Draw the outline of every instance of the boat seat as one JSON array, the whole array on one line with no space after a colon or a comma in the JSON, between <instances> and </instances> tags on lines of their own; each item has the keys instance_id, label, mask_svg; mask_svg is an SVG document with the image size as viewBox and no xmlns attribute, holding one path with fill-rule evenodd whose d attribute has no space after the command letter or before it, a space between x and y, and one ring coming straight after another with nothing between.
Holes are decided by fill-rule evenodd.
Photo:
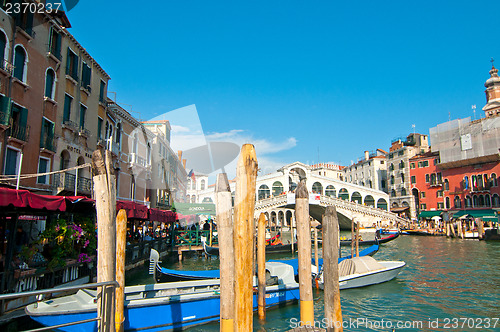
<instances>
[{"instance_id":1,"label":"boat seat","mask_svg":"<svg viewBox=\"0 0 500 332\"><path fill-rule=\"evenodd\" d=\"M339 263L339 276L342 277L349 275L356 274L364 273L385 268L382 264L378 263L373 257L367 256L363 256L361 257L355 257L351 259L346 259Z\"/></svg>"}]
</instances>

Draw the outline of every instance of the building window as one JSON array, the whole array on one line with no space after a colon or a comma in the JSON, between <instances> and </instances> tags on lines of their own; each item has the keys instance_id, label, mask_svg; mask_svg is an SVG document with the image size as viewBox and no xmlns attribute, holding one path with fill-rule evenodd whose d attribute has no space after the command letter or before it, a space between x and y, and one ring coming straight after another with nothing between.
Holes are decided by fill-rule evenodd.
<instances>
[{"instance_id":1,"label":"building window","mask_svg":"<svg viewBox=\"0 0 500 332\"><path fill-rule=\"evenodd\" d=\"M457 208L461 208L461 200L459 196L455 196L454 201L454 207Z\"/></svg>"},{"instance_id":2,"label":"building window","mask_svg":"<svg viewBox=\"0 0 500 332\"><path fill-rule=\"evenodd\" d=\"M490 176L490 185L493 187L497 187L498 183L497 181L497 177L495 173L492 173Z\"/></svg>"},{"instance_id":3,"label":"building window","mask_svg":"<svg viewBox=\"0 0 500 332\"><path fill-rule=\"evenodd\" d=\"M462 181L463 185L463 189L465 190L468 190L469 188L469 180L468 176L464 176L463 183Z\"/></svg>"},{"instance_id":4,"label":"building window","mask_svg":"<svg viewBox=\"0 0 500 332\"><path fill-rule=\"evenodd\" d=\"M398 156L403 156L404 154L404 150L400 150L398 153Z\"/></svg>"},{"instance_id":5,"label":"building window","mask_svg":"<svg viewBox=\"0 0 500 332\"><path fill-rule=\"evenodd\" d=\"M428 167L429 166L429 162L430 161L427 160L423 161L423 165L424 167Z\"/></svg>"},{"instance_id":6,"label":"building window","mask_svg":"<svg viewBox=\"0 0 500 332\"><path fill-rule=\"evenodd\" d=\"M424 162L420 161L418 163L418 168L422 168L423 167L423 163Z\"/></svg>"},{"instance_id":7,"label":"building window","mask_svg":"<svg viewBox=\"0 0 500 332\"><path fill-rule=\"evenodd\" d=\"M19 164L19 158L20 152L17 150L8 147L6 151L5 168L5 170L4 174L7 175L17 175L17 171Z\"/></svg>"},{"instance_id":8,"label":"building window","mask_svg":"<svg viewBox=\"0 0 500 332\"><path fill-rule=\"evenodd\" d=\"M44 148L53 151L55 151L54 137L54 123L50 121L45 118L42 118L42 123L40 141L40 148Z\"/></svg>"},{"instance_id":9,"label":"building window","mask_svg":"<svg viewBox=\"0 0 500 332\"><path fill-rule=\"evenodd\" d=\"M450 209L451 205L450 204L450 198L448 197L447 196L445 200L446 204L446 209Z\"/></svg>"},{"instance_id":10,"label":"building window","mask_svg":"<svg viewBox=\"0 0 500 332\"><path fill-rule=\"evenodd\" d=\"M430 175L429 174L425 174L425 182L428 183L430 182Z\"/></svg>"},{"instance_id":11,"label":"building window","mask_svg":"<svg viewBox=\"0 0 500 332\"><path fill-rule=\"evenodd\" d=\"M71 110L73 98L70 96L66 94L65 95L64 111L63 118L63 123L65 123L70 120L71 114Z\"/></svg>"},{"instance_id":12,"label":"building window","mask_svg":"<svg viewBox=\"0 0 500 332\"><path fill-rule=\"evenodd\" d=\"M72 77L73 79L78 80L78 65L79 59L77 55L68 47L67 51L66 68L66 74Z\"/></svg>"},{"instance_id":13,"label":"building window","mask_svg":"<svg viewBox=\"0 0 500 332\"><path fill-rule=\"evenodd\" d=\"M41 157L39 158L38 173L45 173L50 171L50 160L46 158ZM49 184L49 176L45 175L41 176L40 175L37 179L37 183L40 184Z\"/></svg>"},{"instance_id":14,"label":"building window","mask_svg":"<svg viewBox=\"0 0 500 332\"><path fill-rule=\"evenodd\" d=\"M82 87L90 92L91 90L91 77L92 71L90 67L84 62L82 64Z\"/></svg>"},{"instance_id":15,"label":"building window","mask_svg":"<svg viewBox=\"0 0 500 332\"><path fill-rule=\"evenodd\" d=\"M415 164L413 161L411 164L410 162L410 167L411 169L415 169Z\"/></svg>"},{"instance_id":16,"label":"building window","mask_svg":"<svg viewBox=\"0 0 500 332\"><path fill-rule=\"evenodd\" d=\"M421 204L421 210L426 210L426 204Z\"/></svg>"},{"instance_id":17,"label":"building window","mask_svg":"<svg viewBox=\"0 0 500 332\"><path fill-rule=\"evenodd\" d=\"M3 69L5 69L5 61L1 61L2 60L7 60L7 54L8 56L7 48L8 42L7 44L7 39L4 33L0 30L0 66Z\"/></svg>"},{"instance_id":18,"label":"building window","mask_svg":"<svg viewBox=\"0 0 500 332\"><path fill-rule=\"evenodd\" d=\"M391 152L388 156L389 159L392 159L393 158L393 154Z\"/></svg>"},{"instance_id":19,"label":"building window","mask_svg":"<svg viewBox=\"0 0 500 332\"><path fill-rule=\"evenodd\" d=\"M444 203L442 202L438 202L437 205L437 209L444 209Z\"/></svg>"},{"instance_id":20,"label":"building window","mask_svg":"<svg viewBox=\"0 0 500 332\"><path fill-rule=\"evenodd\" d=\"M61 36L57 30L53 28L52 27L51 31L49 43L49 53L50 53L58 59L61 60Z\"/></svg>"},{"instance_id":21,"label":"building window","mask_svg":"<svg viewBox=\"0 0 500 332\"><path fill-rule=\"evenodd\" d=\"M466 196L465 201L465 208L471 208L472 206L472 200L470 196Z\"/></svg>"},{"instance_id":22,"label":"building window","mask_svg":"<svg viewBox=\"0 0 500 332\"><path fill-rule=\"evenodd\" d=\"M55 77L55 73L53 69L52 68L48 68L46 72L45 85L45 97L49 98L53 100L54 100L55 88L55 81L56 81Z\"/></svg>"},{"instance_id":23,"label":"building window","mask_svg":"<svg viewBox=\"0 0 500 332\"><path fill-rule=\"evenodd\" d=\"M30 10L25 10L27 9L31 9L31 7L27 8L28 7L20 7L20 11L16 12L17 7L15 6L12 9L12 13L10 14L15 20L15 24L25 31L27 34L31 36L33 32L33 24L34 12ZM14 5L21 2L22 1L8 1L13 3ZM7 1L2 2L5 4Z\"/></svg>"},{"instance_id":24,"label":"building window","mask_svg":"<svg viewBox=\"0 0 500 332\"><path fill-rule=\"evenodd\" d=\"M399 169L403 169L405 166L405 165L404 161L401 160L399 164Z\"/></svg>"},{"instance_id":25,"label":"building window","mask_svg":"<svg viewBox=\"0 0 500 332\"><path fill-rule=\"evenodd\" d=\"M98 139L102 139L102 129L103 119L99 117L98 116L97 132Z\"/></svg>"},{"instance_id":26,"label":"building window","mask_svg":"<svg viewBox=\"0 0 500 332\"><path fill-rule=\"evenodd\" d=\"M391 197L396 197L396 192L393 188L391 191Z\"/></svg>"},{"instance_id":27,"label":"building window","mask_svg":"<svg viewBox=\"0 0 500 332\"><path fill-rule=\"evenodd\" d=\"M381 186L384 190L386 187L386 181L385 180L381 180Z\"/></svg>"},{"instance_id":28,"label":"building window","mask_svg":"<svg viewBox=\"0 0 500 332\"><path fill-rule=\"evenodd\" d=\"M437 174L437 183L440 184L442 183L442 173L440 172L438 173Z\"/></svg>"},{"instance_id":29,"label":"building window","mask_svg":"<svg viewBox=\"0 0 500 332\"><path fill-rule=\"evenodd\" d=\"M85 123L87 107L83 105L80 105L80 122L79 127L82 129L86 128L85 127Z\"/></svg>"},{"instance_id":30,"label":"building window","mask_svg":"<svg viewBox=\"0 0 500 332\"><path fill-rule=\"evenodd\" d=\"M414 184L416 183L416 176L411 176L411 183Z\"/></svg>"},{"instance_id":31,"label":"building window","mask_svg":"<svg viewBox=\"0 0 500 332\"><path fill-rule=\"evenodd\" d=\"M500 196L498 194L494 194L492 197L492 207L499 207L500 205Z\"/></svg>"},{"instance_id":32,"label":"building window","mask_svg":"<svg viewBox=\"0 0 500 332\"><path fill-rule=\"evenodd\" d=\"M115 142L116 142L118 147L120 147L121 143L122 129L122 127L121 123L118 123L116 127L116 131Z\"/></svg>"},{"instance_id":33,"label":"building window","mask_svg":"<svg viewBox=\"0 0 500 332\"><path fill-rule=\"evenodd\" d=\"M395 181L394 175L391 175L390 181L391 185L394 185Z\"/></svg>"},{"instance_id":34,"label":"building window","mask_svg":"<svg viewBox=\"0 0 500 332\"><path fill-rule=\"evenodd\" d=\"M380 162L381 165L385 163L384 162L383 160L381 161Z\"/></svg>"},{"instance_id":35,"label":"building window","mask_svg":"<svg viewBox=\"0 0 500 332\"><path fill-rule=\"evenodd\" d=\"M449 191L449 183L448 179L445 179L444 182L444 189L445 191Z\"/></svg>"},{"instance_id":36,"label":"building window","mask_svg":"<svg viewBox=\"0 0 500 332\"><path fill-rule=\"evenodd\" d=\"M434 173L433 172L430 176L430 184L432 185L436 185L436 174Z\"/></svg>"},{"instance_id":37,"label":"building window","mask_svg":"<svg viewBox=\"0 0 500 332\"><path fill-rule=\"evenodd\" d=\"M15 48L14 63L14 67L13 76L19 80L25 83L26 83L27 65L27 55L25 49L20 45L16 45Z\"/></svg>"},{"instance_id":38,"label":"building window","mask_svg":"<svg viewBox=\"0 0 500 332\"><path fill-rule=\"evenodd\" d=\"M102 103L106 102L105 101L105 82L101 80L100 83L99 100Z\"/></svg>"},{"instance_id":39,"label":"building window","mask_svg":"<svg viewBox=\"0 0 500 332\"><path fill-rule=\"evenodd\" d=\"M205 190L205 181L203 178L200 182L200 190Z\"/></svg>"},{"instance_id":40,"label":"building window","mask_svg":"<svg viewBox=\"0 0 500 332\"><path fill-rule=\"evenodd\" d=\"M406 196L407 192L406 194L406 189L405 188L401 188L401 196Z\"/></svg>"},{"instance_id":41,"label":"building window","mask_svg":"<svg viewBox=\"0 0 500 332\"><path fill-rule=\"evenodd\" d=\"M401 173L400 175L402 183L404 184L405 180L405 176L404 173Z\"/></svg>"},{"instance_id":42,"label":"building window","mask_svg":"<svg viewBox=\"0 0 500 332\"><path fill-rule=\"evenodd\" d=\"M436 197L439 197L437 198L442 197L443 197L443 191L442 190L438 190L437 192L436 190Z\"/></svg>"},{"instance_id":43,"label":"building window","mask_svg":"<svg viewBox=\"0 0 500 332\"><path fill-rule=\"evenodd\" d=\"M425 198L425 192L421 191L423 192L420 192L420 198Z\"/></svg>"}]
</instances>

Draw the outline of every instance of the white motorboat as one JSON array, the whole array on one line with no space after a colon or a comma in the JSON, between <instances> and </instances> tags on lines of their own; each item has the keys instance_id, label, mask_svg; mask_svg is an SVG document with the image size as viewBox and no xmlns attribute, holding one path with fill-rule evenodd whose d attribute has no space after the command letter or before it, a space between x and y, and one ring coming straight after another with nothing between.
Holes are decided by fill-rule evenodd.
<instances>
[{"instance_id":1,"label":"white motorboat","mask_svg":"<svg viewBox=\"0 0 500 332\"><path fill-rule=\"evenodd\" d=\"M369 256L363 256L361 257L355 257L351 259L347 259L339 263L339 285L340 289L344 289L362 287L382 283L395 278L406 264L404 261L378 261ZM319 284L322 289L323 287L323 271L320 271Z\"/></svg>"}]
</instances>

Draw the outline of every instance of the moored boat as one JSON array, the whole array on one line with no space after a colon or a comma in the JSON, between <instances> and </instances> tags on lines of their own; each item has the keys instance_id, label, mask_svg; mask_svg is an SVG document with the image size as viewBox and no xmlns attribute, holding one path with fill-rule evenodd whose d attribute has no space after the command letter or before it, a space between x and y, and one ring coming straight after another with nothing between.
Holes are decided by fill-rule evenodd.
<instances>
[{"instance_id":1,"label":"moored boat","mask_svg":"<svg viewBox=\"0 0 500 332\"><path fill-rule=\"evenodd\" d=\"M272 244L266 245L265 249L266 253L284 253L291 252L292 248L292 244L284 244L280 243L282 244ZM220 248L207 245L206 242L203 242L204 251L209 255L216 256L220 255L219 254L219 249ZM297 248L297 244L295 244L295 248Z\"/></svg>"},{"instance_id":2,"label":"moored boat","mask_svg":"<svg viewBox=\"0 0 500 332\"><path fill-rule=\"evenodd\" d=\"M363 287L381 283L391 280L396 277L406 264L404 261L378 261L369 256L364 256L362 257L355 257L351 259L347 259L339 263L339 288L343 289ZM323 274L321 270L319 277L319 284L322 289L323 286Z\"/></svg>"},{"instance_id":3,"label":"moored boat","mask_svg":"<svg viewBox=\"0 0 500 332\"><path fill-rule=\"evenodd\" d=\"M361 240L359 241L359 245L370 245L386 243L395 239L399 236L399 233L395 234L392 234L385 237L377 238L376 238L372 240ZM351 239L346 239L348 240L341 240L340 243L341 246L350 246L351 244Z\"/></svg>"},{"instance_id":4,"label":"moored boat","mask_svg":"<svg viewBox=\"0 0 500 332\"><path fill-rule=\"evenodd\" d=\"M220 280L203 280L135 286L125 287L124 314L125 318L124 331L162 331L177 330L218 320L220 315ZM80 290L75 294L50 300L37 302L26 307L26 313L34 320L43 325L50 326L78 321L97 317L97 292L90 290ZM295 281L292 267L282 263L266 263L266 269L270 276L268 280L271 285L266 287L266 306L270 307L299 300L299 286ZM63 331L97 331L97 323L94 321L81 324L68 326L59 329ZM257 309L257 297L254 293L253 307Z\"/></svg>"}]
</instances>

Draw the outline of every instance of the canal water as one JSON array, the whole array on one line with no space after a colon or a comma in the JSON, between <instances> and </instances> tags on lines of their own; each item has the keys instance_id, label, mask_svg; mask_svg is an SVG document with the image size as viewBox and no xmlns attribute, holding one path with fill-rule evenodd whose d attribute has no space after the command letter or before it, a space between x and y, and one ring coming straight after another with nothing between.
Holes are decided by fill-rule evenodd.
<instances>
[{"instance_id":1,"label":"canal water","mask_svg":"<svg viewBox=\"0 0 500 332\"><path fill-rule=\"evenodd\" d=\"M500 242L450 239L438 237L401 236L395 240L381 246L380 251L373 257L379 260L403 260L407 264L397 278L386 283L362 288L341 291L341 302L345 331L415 331L470 331L474 330L491 331L500 331ZM281 308L267 310L267 321L264 325L255 318L254 325L255 331L286 331L297 326L300 316L298 303ZM188 270L217 269L220 262L216 259L206 259L202 257L192 257L180 262L163 263L165 267ZM324 316L323 292L314 290L316 326L325 328L327 323L323 320ZM153 282L145 270L131 275L127 279L127 284L136 284ZM192 328L187 331L219 331L219 323L214 323ZM285 256L268 256L267 259L291 258L292 254ZM346 255L348 248L343 248Z\"/></svg>"}]
</instances>

